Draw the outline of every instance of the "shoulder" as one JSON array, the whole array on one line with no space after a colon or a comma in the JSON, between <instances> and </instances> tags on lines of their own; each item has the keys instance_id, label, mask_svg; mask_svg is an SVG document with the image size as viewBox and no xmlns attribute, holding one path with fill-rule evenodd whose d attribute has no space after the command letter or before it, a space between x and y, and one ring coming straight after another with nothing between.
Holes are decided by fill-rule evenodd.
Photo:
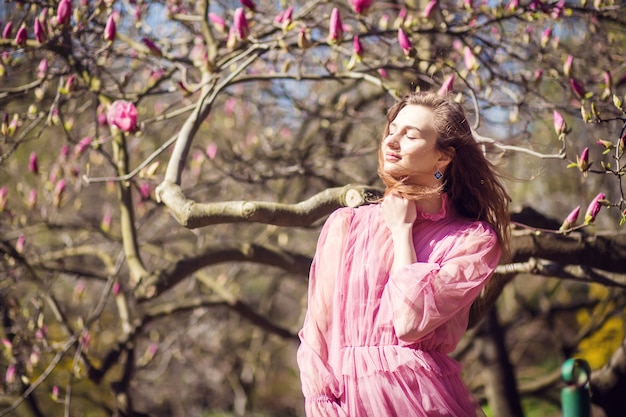
<instances>
[{"instance_id":1,"label":"shoulder","mask_svg":"<svg viewBox=\"0 0 626 417\"><path fill-rule=\"evenodd\" d=\"M441 240L447 244L456 246L461 245L468 247L473 247L477 246L486 247L494 247L499 246L498 236L495 230L489 223L482 221L474 221L458 217L448 218L445 224L445 238Z\"/></svg>"}]
</instances>

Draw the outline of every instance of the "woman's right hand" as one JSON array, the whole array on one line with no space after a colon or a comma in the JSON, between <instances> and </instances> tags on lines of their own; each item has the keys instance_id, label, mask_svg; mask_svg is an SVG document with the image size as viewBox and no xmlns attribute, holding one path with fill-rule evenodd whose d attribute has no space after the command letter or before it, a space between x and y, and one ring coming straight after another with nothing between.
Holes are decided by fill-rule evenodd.
<instances>
[{"instance_id":1,"label":"woman's right hand","mask_svg":"<svg viewBox=\"0 0 626 417\"><path fill-rule=\"evenodd\" d=\"M411 229L417 217L415 201L404 198L398 194L394 193L386 195L381 205L382 215L386 225L392 233L402 230Z\"/></svg>"}]
</instances>

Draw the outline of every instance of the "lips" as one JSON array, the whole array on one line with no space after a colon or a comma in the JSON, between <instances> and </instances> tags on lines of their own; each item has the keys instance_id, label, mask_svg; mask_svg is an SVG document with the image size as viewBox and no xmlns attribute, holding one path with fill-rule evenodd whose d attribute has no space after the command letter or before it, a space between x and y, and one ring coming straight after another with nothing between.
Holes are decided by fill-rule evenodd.
<instances>
[{"instance_id":1,"label":"lips","mask_svg":"<svg viewBox=\"0 0 626 417\"><path fill-rule=\"evenodd\" d=\"M386 161L395 162L400 160L401 158L402 157L398 154L393 152L386 152L385 155L385 159Z\"/></svg>"}]
</instances>

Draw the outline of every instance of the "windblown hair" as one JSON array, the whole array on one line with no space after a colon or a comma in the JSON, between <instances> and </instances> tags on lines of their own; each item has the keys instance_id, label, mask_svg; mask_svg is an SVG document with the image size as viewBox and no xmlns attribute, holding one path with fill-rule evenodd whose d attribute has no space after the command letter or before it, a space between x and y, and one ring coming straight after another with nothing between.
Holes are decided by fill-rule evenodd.
<instances>
[{"instance_id":1,"label":"windblown hair","mask_svg":"<svg viewBox=\"0 0 626 417\"><path fill-rule=\"evenodd\" d=\"M484 221L491 225L497 234L504 256L509 257L509 233L510 219L508 210L510 198L502 183L494 165L487 159L473 135L462 106L449 98L432 92L414 92L409 94L390 108L387 114L387 121L383 138L387 137L391 124L401 110L408 105L418 105L431 109L434 114L432 125L437 135L436 148L452 157L444 173L441 187L434 189L425 187L392 177L383 170L384 158L381 146L379 150L379 163L378 174L387 188L386 194L394 190L406 198L417 200L429 197L436 193L445 192L448 196L451 205L456 214L471 220Z\"/></svg>"}]
</instances>

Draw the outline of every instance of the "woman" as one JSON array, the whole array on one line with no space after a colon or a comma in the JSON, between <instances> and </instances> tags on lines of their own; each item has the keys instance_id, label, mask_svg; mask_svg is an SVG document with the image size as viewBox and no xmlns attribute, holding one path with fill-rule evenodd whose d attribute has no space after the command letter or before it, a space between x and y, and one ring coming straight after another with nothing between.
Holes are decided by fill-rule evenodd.
<instances>
[{"instance_id":1,"label":"woman","mask_svg":"<svg viewBox=\"0 0 626 417\"><path fill-rule=\"evenodd\" d=\"M409 95L390 108L379 154L379 174L387 188L382 203L358 208L342 208L330 215L321 232L310 275L307 315L300 334L301 344L298 357L307 416L389 417L476 416L481 410L460 377L460 365L449 357L467 328L470 307L492 274L508 244L508 196L473 137L462 107L447 98L431 93L418 92Z\"/></svg>"}]
</instances>

